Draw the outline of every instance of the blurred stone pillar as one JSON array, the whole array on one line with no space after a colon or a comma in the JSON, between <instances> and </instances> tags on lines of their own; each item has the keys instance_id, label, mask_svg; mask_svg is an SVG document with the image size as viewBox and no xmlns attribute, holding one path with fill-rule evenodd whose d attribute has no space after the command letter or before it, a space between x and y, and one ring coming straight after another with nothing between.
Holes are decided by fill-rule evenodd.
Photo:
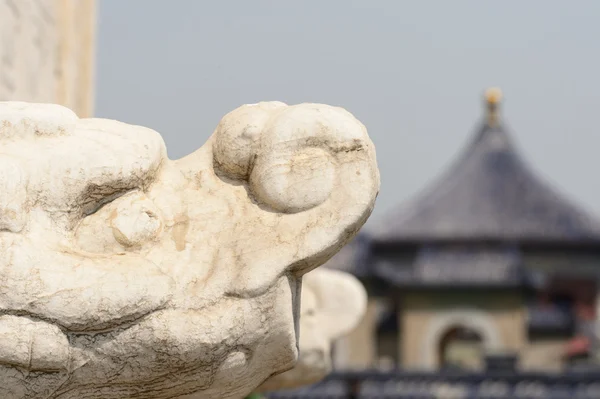
<instances>
[{"instance_id":1,"label":"blurred stone pillar","mask_svg":"<svg viewBox=\"0 0 600 399\"><path fill-rule=\"evenodd\" d=\"M93 116L96 13L96 0L0 0L0 101L13 100L19 101L56 103L69 107L81 117Z\"/></svg>"}]
</instances>

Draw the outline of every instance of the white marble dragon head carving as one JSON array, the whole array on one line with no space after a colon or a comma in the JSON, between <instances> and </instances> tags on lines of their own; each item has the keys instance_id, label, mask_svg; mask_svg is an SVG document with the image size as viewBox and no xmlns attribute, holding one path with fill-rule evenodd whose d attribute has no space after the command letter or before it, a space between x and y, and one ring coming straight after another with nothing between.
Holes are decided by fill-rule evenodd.
<instances>
[{"instance_id":1,"label":"white marble dragon head carving","mask_svg":"<svg viewBox=\"0 0 600 399\"><path fill-rule=\"evenodd\" d=\"M380 184L374 150L364 126L342 108L311 104L289 105L273 102L242 106L224 117L204 147L177 161L168 160L163 139L154 130L110 120L77 118L72 111L56 105L3 102L0 111L0 397L60 399L181 398L200 392L206 398L240 398L273 374L292 368L297 356L298 292L302 275L325 262L358 231L371 213Z\"/></svg>"}]
</instances>

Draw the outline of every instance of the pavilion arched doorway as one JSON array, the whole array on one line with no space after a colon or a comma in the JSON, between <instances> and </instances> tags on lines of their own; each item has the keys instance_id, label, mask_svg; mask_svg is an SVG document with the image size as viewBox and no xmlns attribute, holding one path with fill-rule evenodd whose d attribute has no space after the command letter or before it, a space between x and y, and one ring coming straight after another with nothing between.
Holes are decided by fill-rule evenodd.
<instances>
[{"instance_id":1,"label":"pavilion arched doorway","mask_svg":"<svg viewBox=\"0 0 600 399\"><path fill-rule=\"evenodd\" d=\"M466 370L477 370L483 368L484 356L484 338L480 332L472 328L460 325L454 325L447 328L441 335L438 343L437 350L438 365L443 369Z\"/></svg>"},{"instance_id":2,"label":"pavilion arched doorway","mask_svg":"<svg viewBox=\"0 0 600 399\"><path fill-rule=\"evenodd\" d=\"M472 308L459 308L440 313L432 317L422 333L423 338L420 344L421 348L420 355L420 368L426 370L436 371L441 367L439 350L441 342L448 342L449 338L444 338L446 334L456 327L464 328L473 331L478 334L482 342L482 348L481 352L494 352L505 349L501 336L492 317L487 313L478 309ZM451 338L455 336L448 334ZM450 338L450 342L455 341Z\"/></svg>"}]
</instances>

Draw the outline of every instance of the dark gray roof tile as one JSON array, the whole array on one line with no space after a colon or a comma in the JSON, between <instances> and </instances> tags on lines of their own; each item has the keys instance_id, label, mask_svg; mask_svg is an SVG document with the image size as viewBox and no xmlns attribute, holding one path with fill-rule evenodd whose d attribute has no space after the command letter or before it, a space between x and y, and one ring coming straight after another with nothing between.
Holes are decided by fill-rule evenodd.
<instances>
[{"instance_id":1,"label":"dark gray roof tile","mask_svg":"<svg viewBox=\"0 0 600 399\"><path fill-rule=\"evenodd\" d=\"M371 237L378 242L420 242L434 240L480 240L561 242L566 241L591 241L600 243L600 222L568 201L532 172L522 159L503 126L490 126L486 122L460 158L439 180L411 202L384 216L383 222L370 228Z\"/></svg>"}]
</instances>

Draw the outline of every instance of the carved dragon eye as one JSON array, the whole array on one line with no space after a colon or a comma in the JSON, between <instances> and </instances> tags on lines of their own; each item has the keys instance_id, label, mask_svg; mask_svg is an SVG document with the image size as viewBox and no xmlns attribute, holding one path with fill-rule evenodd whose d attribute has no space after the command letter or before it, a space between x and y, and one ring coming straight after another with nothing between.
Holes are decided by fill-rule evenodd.
<instances>
[{"instance_id":1,"label":"carved dragon eye","mask_svg":"<svg viewBox=\"0 0 600 399\"><path fill-rule=\"evenodd\" d=\"M76 232L76 237L79 247L87 251L104 253L109 252L120 252L135 249L158 238L163 229L163 222L156 206L144 193L136 191L127 194L114 200L113 202L106 204L96 212L83 219Z\"/></svg>"},{"instance_id":2,"label":"carved dragon eye","mask_svg":"<svg viewBox=\"0 0 600 399\"><path fill-rule=\"evenodd\" d=\"M145 196L140 195L138 196L132 196L120 202L116 209L111 213L111 225L114 238L124 247L132 247L139 246L158 237L163 226L162 222L158 215L158 212L154 204Z\"/></svg>"}]
</instances>

